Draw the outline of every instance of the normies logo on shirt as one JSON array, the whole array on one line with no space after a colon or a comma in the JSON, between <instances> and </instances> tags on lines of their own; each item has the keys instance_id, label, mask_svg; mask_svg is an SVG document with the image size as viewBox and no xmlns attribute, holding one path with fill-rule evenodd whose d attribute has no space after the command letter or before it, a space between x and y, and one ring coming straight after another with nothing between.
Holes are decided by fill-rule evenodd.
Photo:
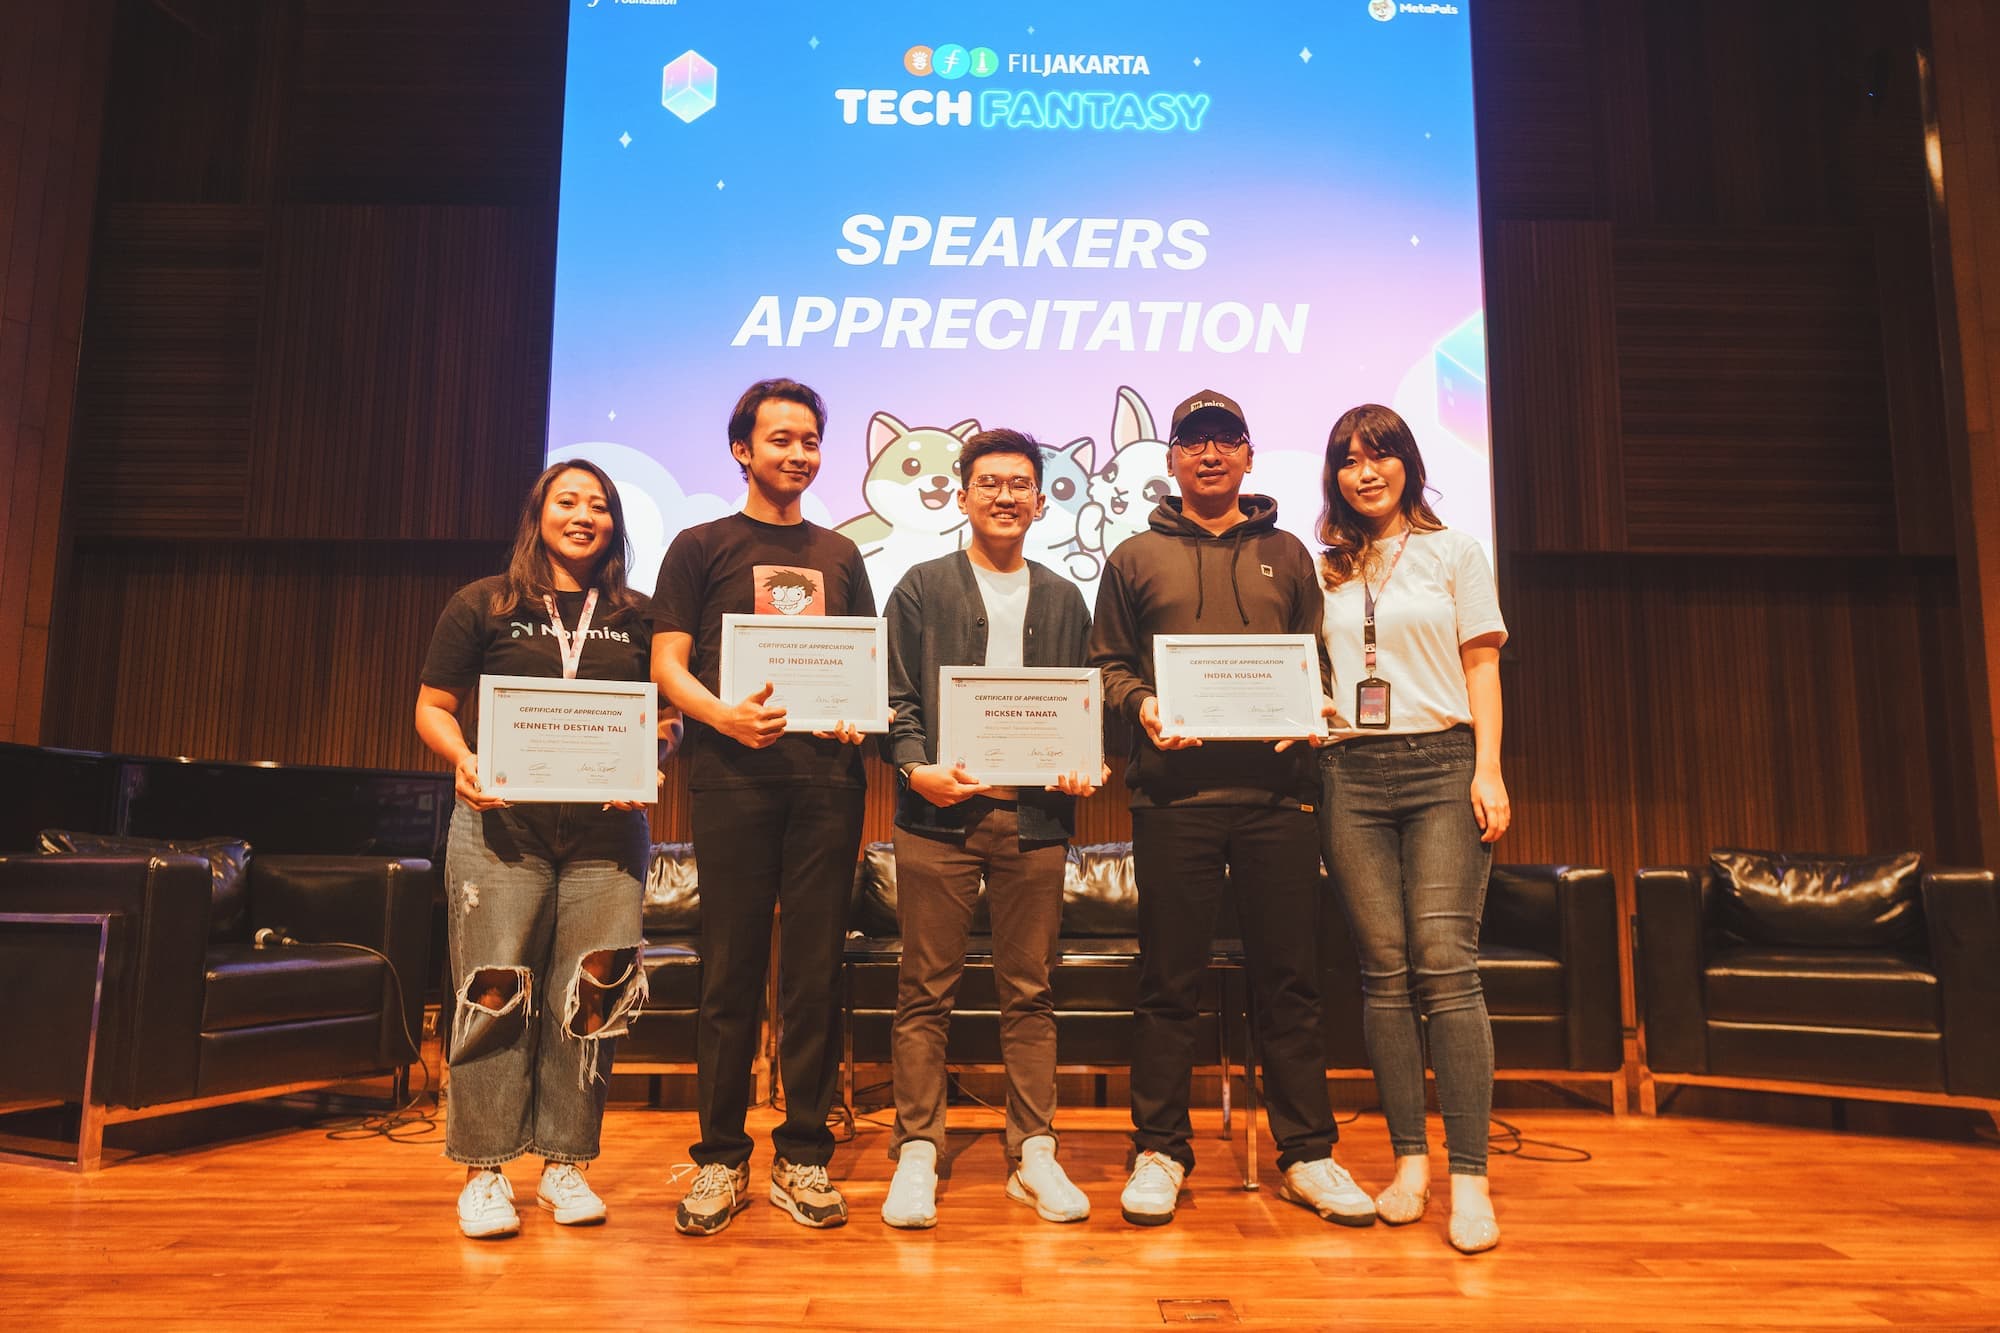
<instances>
[{"instance_id":1,"label":"normies logo on shirt","mask_svg":"<svg viewBox=\"0 0 2000 1333\"><path fill-rule=\"evenodd\" d=\"M555 637L554 628L546 623L527 623L512 620L510 638L534 637L539 632L542 636ZM599 627L593 627L585 631L585 638L610 640L628 644L633 641L627 632Z\"/></svg>"}]
</instances>

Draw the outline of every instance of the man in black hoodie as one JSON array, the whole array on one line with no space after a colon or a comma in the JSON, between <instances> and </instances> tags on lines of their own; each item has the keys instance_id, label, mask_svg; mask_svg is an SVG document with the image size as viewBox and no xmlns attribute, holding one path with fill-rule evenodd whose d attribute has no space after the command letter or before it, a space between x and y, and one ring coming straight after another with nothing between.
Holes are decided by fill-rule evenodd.
<instances>
[{"instance_id":1,"label":"man in black hoodie","mask_svg":"<svg viewBox=\"0 0 2000 1333\"><path fill-rule=\"evenodd\" d=\"M1233 399L1207 389L1183 401L1173 413L1169 452L1180 495L1160 501L1146 530L1112 550L1099 589L1088 663L1103 672L1105 707L1134 723L1129 769L1142 976L1130 1079L1135 1161L1120 1202L1124 1219L1139 1226L1171 1222L1183 1178L1194 1162L1188 1106L1195 1040L1194 1011L1225 883L1234 891L1264 1059L1266 1105L1285 1180L1280 1195L1342 1225L1372 1225L1374 1202L1330 1156L1337 1135L1327 1095L1318 988L1316 770L1305 744L1198 740L1163 733L1156 697L1152 643L1155 634L1320 634L1323 600L1312 557L1298 539L1276 528L1276 501L1240 492L1254 459L1244 415Z\"/></svg>"}]
</instances>

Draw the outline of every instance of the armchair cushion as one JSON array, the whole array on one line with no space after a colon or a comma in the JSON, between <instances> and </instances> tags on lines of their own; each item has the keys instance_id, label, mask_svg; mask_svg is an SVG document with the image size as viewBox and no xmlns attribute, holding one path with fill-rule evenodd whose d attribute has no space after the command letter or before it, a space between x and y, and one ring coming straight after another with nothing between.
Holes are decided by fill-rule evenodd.
<instances>
[{"instance_id":1,"label":"armchair cushion","mask_svg":"<svg viewBox=\"0 0 2000 1333\"><path fill-rule=\"evenodd\" d=\"M1101 938L1131 936L1137 934L1138 894L1130 842L1073 846L1069 852L1065 874L1062 935Z\"/></svg>"},{"instance_id":2,"label":"armchair cushion","mask_svg":"<svg viewBox=\"0 0 2000 1333\"><path fill-rule=\"evenodd\" d=\"M1882 856L1848 857L1717 848L1709 858L1720 889L1720 926L1751 944L1847 949L1921 950L1924 937L1919 878L1919 854L1914 851Z\"/></svg>"},{"instance_id":3,"label":"armchair cushion","mask_svg":"<svg viewBox=\"0 0 2000 1333\"><path fill-rule=\"evenodd\" d=\"M327 946L301 945L260 949L245 944L212 946L207 955L202 1028L206 1032L379 1013L387 974L382 961L369 953Z\"/></svg>"},{"instance_id":4,"label":"armchair cushion","mask_svg":"<svg viewBox=\"0 0 2000 1333\"><path fill-rule=\"evenodd\" d=\"M40 850L45 854L72 854L102 856L185 854L206 859L211 873L211 904L208 938L214 942L241 941L247 937L247 868L251 847L243 840L225 837L198 839L156 839L44 828L39 834Z\"/></svg>"},{"instance_id":5,"label":"armchair cushion","mask_svg":"<svg viewBox=\"0 0 2000 1333\"><path fill-rule=\"evenodd\" d=\"M648 935L693 935L698 932L700 911L698 873L691 843L657 843L651 848L643 900L643 928Z\"/></svg>"},{"instance_id":6,"label":"armchair cushion","mask_svg":"<svg viewBox=\"0 0 2000 1333\"><path fill-rule=\"evenodd\" d=\"M1881 950L1830 950L1741 945L1719 948L1711 957L1706 973L1708 1019L1719 1022L1782 1024L1871 1030L1935 1033L1940 1029L1939 979L1923 959Z\"/></svg>"}]
</instances>

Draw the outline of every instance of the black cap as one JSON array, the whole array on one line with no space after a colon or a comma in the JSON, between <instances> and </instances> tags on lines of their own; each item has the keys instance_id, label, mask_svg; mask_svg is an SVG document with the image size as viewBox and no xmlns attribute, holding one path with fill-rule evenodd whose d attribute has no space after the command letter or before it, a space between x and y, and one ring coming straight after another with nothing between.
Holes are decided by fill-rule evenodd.
<instances>
[{"instance_id":1,"label":"black cap","mask_svg":"<svg viewBox=\"0 0 2000 1333\"><path fill-rule=\"evenodd\" d=\"M1241 409L1233 399L1214 390L1202 390L1181 402L1173 412L1169 440L1178 439L1183 425L1189 417L1200 413L1213 411L1222 413L1233 419L1237 427L1247 435L1247 422Z\"/></svg>"}]
</instances>

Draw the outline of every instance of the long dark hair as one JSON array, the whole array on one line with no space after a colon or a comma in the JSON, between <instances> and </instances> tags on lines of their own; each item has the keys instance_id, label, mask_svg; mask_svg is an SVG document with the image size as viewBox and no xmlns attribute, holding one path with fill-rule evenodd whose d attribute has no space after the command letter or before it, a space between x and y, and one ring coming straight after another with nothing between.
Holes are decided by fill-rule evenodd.
<instances>
[{"instance_id":1,"label":"long dark hair","mask_svg":"<svg viewBox=\"0 0 2000 1333\"><path fill-rule=\"evenodd\" d=\"M1322 476L1323 508L1316 534L1322 543L1321 576L1326 590L1334 591L1365 568L1373 538L1372 528L1347 504L1338 487L1338 472L1356 435L1377 455L1399 459L1404 468L1405 486L1401 499L1401 513L1413 531L1439 531L1445 526L1428 504L1425 465L1409 425L1394 409L1370 402L1348 410L1336 422L1329 433Z\"/></svg>"},{"instance_id":2,"label":"long dark hair","mask_svg":"<svg viewBox=\"0 0 2000 1333\"><path fill-rule=\"evenodd\" d=\"M552 564L541 537L541 517L554 482L568 470L581 470L593 476L603 489L613 529L605 554L601 557L586 586L597 588L601 601L608 602L606 621L637 611L642 599L627 584L629 545L622 502L613 480L598 466L580 458L553 463L538 478L527 495L520 514L503 585L493 596L489 613L504 617L524 604L536 607L555 587Z\"/></svg>"}]
</instances>

